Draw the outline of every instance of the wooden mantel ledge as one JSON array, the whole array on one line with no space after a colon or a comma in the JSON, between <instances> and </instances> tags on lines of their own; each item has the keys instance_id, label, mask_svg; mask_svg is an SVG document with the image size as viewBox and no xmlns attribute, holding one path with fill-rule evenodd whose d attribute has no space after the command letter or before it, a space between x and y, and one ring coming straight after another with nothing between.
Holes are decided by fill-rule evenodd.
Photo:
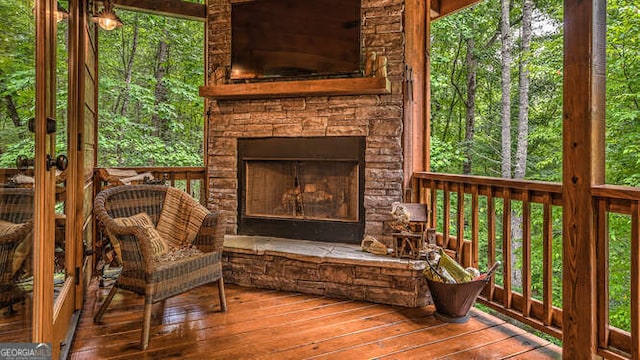
<instances>
[{"instance_id":1,"label":"wooden mantel ledge","mask_svg":"<svg viewBox=\"0 0 640 360\"><path fill-rule=\"evenodd\" d=\"M368 95L387 94L391 92L390 83L387 77L363 77L357 78L322 79L272 82L247 83L229 84L222 84L202 86L199 89L199 96L206 97L217 100L230 100L253 99L275 98L309 96L329 96L352 95Z\"/></svg>"}]
</instances>

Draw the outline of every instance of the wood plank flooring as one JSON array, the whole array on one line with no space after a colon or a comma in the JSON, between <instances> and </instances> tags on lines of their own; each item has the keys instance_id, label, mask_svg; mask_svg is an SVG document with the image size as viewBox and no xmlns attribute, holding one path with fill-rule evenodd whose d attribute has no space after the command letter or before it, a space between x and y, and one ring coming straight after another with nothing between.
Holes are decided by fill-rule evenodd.
<instances>
[{"instance_id":1,"label":"wood plank flooring","mask_svg":"<svg viewBox=\"0 0 640 360\"><path fill-rule=\"evenodd\" d=\"M216 285L203 286L154 306L150 345L145 352L139 350L143 302L142 297L123 291L118 292L104 318L102 324L94 324L92 317L108 292L108 288L99 289L94 283L88 294L71 350L72 359L352 359L501 359L506 358L529 359L560 359L561 349L514 326L477 310L472 310L472 319L464 324L450 324L439 321L433 315L434 307L405 308L302 294L226 285L228 309L225 313L220 312Z\"/></svg>"}]
</instances>

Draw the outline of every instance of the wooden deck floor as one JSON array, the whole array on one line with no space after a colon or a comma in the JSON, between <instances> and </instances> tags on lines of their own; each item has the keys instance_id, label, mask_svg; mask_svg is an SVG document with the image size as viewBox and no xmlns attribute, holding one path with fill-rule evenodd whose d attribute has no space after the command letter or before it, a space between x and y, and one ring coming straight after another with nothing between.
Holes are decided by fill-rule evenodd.
<instances>
[{"instance_id":1,"label":"wooden deck floor","mask_svg":"<svg viewBox=\"0 0 640 360\"><path fill-rule=\"evenodd\" d=\"M150 345L144 353L138 349L143 306L143 298L120 290L115 297L101 324L94 324L92 318L108 291L94 285L89 292L71 350L72 359L288 359L493 359L554 359L560 357L561 349L514 326L477 310L472 310L472 319L465 324L450 324L439 321L433 315L433 307L405 308L302 294L226 285L228 312L220 312L216 287L212 285L204 286L154 306Z\"/></svg>"}]
</instances>

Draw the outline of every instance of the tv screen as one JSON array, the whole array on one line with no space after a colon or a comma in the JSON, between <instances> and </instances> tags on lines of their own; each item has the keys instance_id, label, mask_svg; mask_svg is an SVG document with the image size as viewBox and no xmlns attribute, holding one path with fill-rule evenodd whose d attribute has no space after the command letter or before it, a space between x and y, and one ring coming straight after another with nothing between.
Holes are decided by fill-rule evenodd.
<instances>
[{"instance_id":1,"label":"tv screen","mask_svg":"<svg viewBox=\"0 0 640 360\"><path fill-rule=\"evenodd\" d=\"M352 75L360 73L361 67L360 34L360 0L232 0L232 55L231 79L250 79L280 77L292 77L322 75Z\"/></svg>"}]
</instances>

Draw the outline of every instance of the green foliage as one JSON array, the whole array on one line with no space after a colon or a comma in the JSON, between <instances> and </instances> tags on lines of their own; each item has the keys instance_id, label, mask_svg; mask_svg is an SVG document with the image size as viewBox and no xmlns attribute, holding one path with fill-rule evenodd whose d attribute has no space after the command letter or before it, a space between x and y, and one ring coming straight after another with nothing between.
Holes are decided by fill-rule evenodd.
<instances>
[{"instance_id":1,"label":"green foliage","mask_svg":"<svg viewBox=\"0 0 640 360\"><path fill-rule=\"evenodd\" d=\"M18 155L33 157L34 142L32 134L27 131L27 121L35 116L35 21L33 10L33 1L0 0L0 12L3 16L3 20L0 24L0 74L0 127L0 167L15 167L15 160ZM10 108L9 101L13 105L15 112Z\"/></svg>"},{"instance_id":2,"label":"green foliage","mask_svg":"<svg viewBox=\"0 0 640 360\"><path fill-rule=\"evenodd\" d=\"M126 25L116 31L100 32L99 139L98 166L200 166L203 162L204 100L198 96L198 87L204 83L204 62L203 58L204 36L202 23L118 10L118 14ZM127 83L127 66L131 60L131 82ZM166 59L160 56L161 44L166 45ZM158 69L165 71L159 76Z\"/></svg>"},{"instance_id":3,"label":"green foliage","mask_svg":"<svg viewBox=\"0 0 640 360\"><path fill-rule=\"evenodd\" d=\"M613 0L607 2L607 100L607 182L635 186L640 186L640 79L638 75L640 71L640 55L637 51L640 47L640 7L637 3L620 0Z\"/></svg>"}]
</instances>

